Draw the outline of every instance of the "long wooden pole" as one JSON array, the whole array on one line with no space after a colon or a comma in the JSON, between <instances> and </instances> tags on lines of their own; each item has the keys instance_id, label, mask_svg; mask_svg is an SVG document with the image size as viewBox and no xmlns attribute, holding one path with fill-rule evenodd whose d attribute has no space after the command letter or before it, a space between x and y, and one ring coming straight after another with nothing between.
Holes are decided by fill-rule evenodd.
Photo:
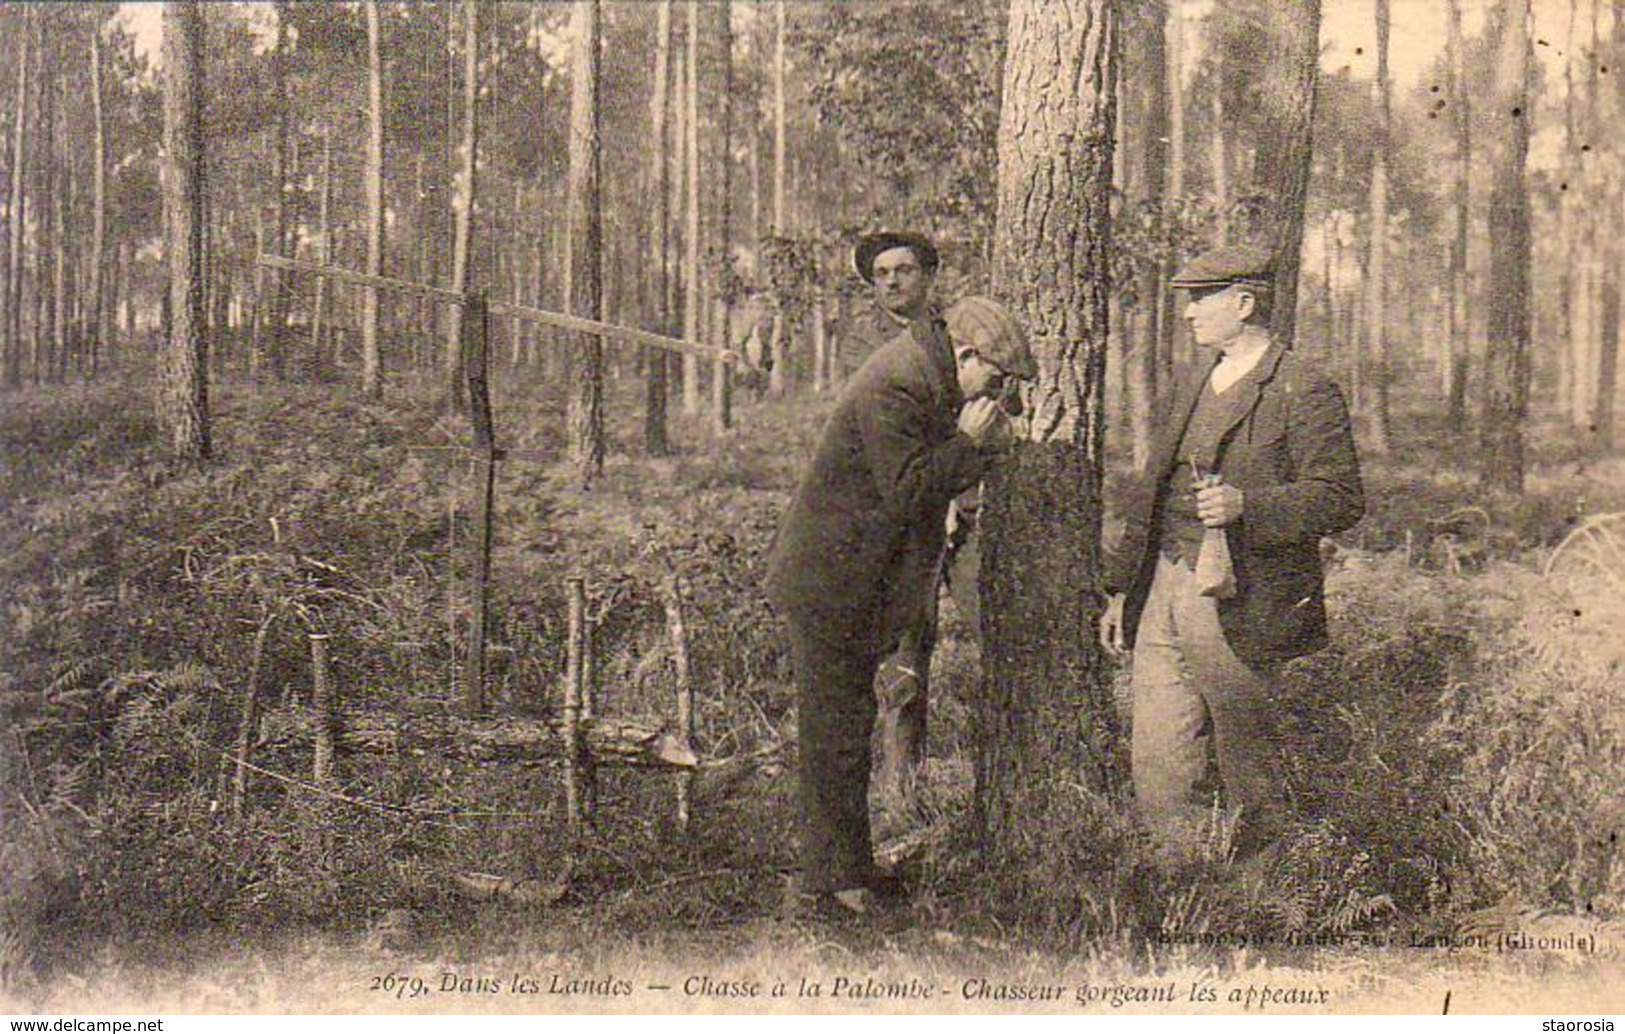
<instances>
[{"instance_id":1,"label":"long wooden pole","mask_svg":"<svg viewBox=\"0 0 1625 1034\"><path fill-rule=\"evenodd\" d=\"M733 350L682 338L676 338L527 306L498 301L489 301L488 313L521 318L566 330L595 333L613 340L733 363L740 362L740 355ZM338 267L262 254L257 261L267 267L286 271L308 273L359 284L396 289L463 305L465 296L455 291L382 276L373 276Z\"/></svg>"}]
</instances>

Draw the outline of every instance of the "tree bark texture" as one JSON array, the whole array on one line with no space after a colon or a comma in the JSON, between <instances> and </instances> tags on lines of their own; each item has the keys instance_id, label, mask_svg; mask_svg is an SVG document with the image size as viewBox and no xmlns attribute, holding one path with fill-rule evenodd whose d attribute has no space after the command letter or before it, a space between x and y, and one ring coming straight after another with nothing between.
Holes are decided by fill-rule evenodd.
<instances>
[{"instance_id":1,"label":"tree bark texture","mask_svg":"<svg viewBox=\"0 0 1625 1034\"><path fill-rule=\"evenodd\" d=\"M700 8L698 0L690 0L687 6L685 59L683 63L684 201L684 317L683 336L691 341L699 338L704 321L701 294L701 221L699 175L701 165L699 154L699 22ZM683 412L691 416L700 410L699 360L696 356L684 354L681 359Z\"/></svg>"},{"instance_id":2,"label":"tree bark texture","mask_svg":"<svg viewBox=\"0 0 1625 1034\"><path fill-rule=\"evenodd\" d=\"M1158 265L1157 313L1154 321L1157 335L1158 380L1164 383L1169 382L1178 363L1178 340L1180 320L1176 313L1176 299L1169 285L1180 259L1174 252L1175 242L1172 214L1185 192L1184 175L1185 171L1183 70L1185 62L1184 27L1182 0L1165 0L1164 96L1166 101L1167 167L1162 189L1164 246L1168 253Z\"/></svg>"},{"instance_id":3,"label":"tree bark texture","mask_svg":"<svg viewBox=\"0 0 1625 1034\"><path fill-rule=\"evenodd\" d=\"M331 215L333 184L331 126L324 124L322 131L322 150L317 222L320 244L317 261L324 265L332 265L333 253ZM326 366L324 344L328 331L328 300L333 291L326 278L320 275L316 278L309 348L309 364L308 375L314 380L323 379Z\"/></svg>"},{"instance_id":4,"label":"tree bark texture","mask_svg":"<svg viewBox=\"0 0 1625 1034\"><path fill-rule=\"evenodd\" d=\"M380 20L377 0L370 0L364 5L368 34L368 142L365 175L367 252L366 271L371 276L383 276L384 220L384 123ZM380 328L379 293L376 287L364 287L362 291L362 392L369 399L381 399L383 392L382 366L379 336Z\"/></svg>"},{"instance_id":5,"label":"tree bark texture","mask_svg":"<svg viewBox=\"0 0 1625 1034\"><path fill-rule=\"evenodd\" d=\"M476 184L478 133L479 6L476 0L463 0L463 75L461 132L458 145L456 174L453 196L454 222L452 290L464 295L469 291ZM459 375L463 323L466 318L465 305L453 305L451 309L445 345L444 371L450 397L457 406L464 395Z\"/></svg>"},{"instance_id":6,"label":"tree bark texture","mask_svg":"<svg viewBox=\"0 0 1625 1034\"><path fill-rule=\"evenodd\" d=\"M657 332L671 333L668 283L672 272L670 248L671 215L669 138L671 98L672 0L661 0L657 14L654 75L651 94L651 137L655 145L650 155L648 200L654 205L650 215L650 248L654 260L650 265L653 282L650 298ZM645 377L644 446L647 455L665 456L670 450L667 421L668 356L663 350L650 348L644 352Z\"/></svg>"},{"instance_id":7,"label":"tree bark texture","mask_svg":"<svg viewBox=\"0 0 1625 1034\"><path fill-rule=\"evenodd\" d=\"M7 234L8 244L5 290L6 313L4 325L0 325L0 333L4 338L4 375L7 386L15 387L21 384L21 336L22 330L24 225L26 217L25 170L28 151L28 113L33 55L31 23L35 15L31 8L24 8L21 13L23 29L17 35L16 93L12 132Z\"/></svg>"},{"instance_id":8,"label":"tree bark texture","mask_svg":"<svg viewBox=\"0 0 1625 1034\"><path fill-rule=\"evenodd\" d=\"M1369 246L1366 289L1368 347L1371 387L1369 394L1369 445L1378 454L1387 454L1391 447L1386 301L1388 242L1388 166L1391 130L1391 87L1388 62L1390 27L1389 0L1375 0L1377 71L1374 86L1378 122L1370 184L1369 207Z\"/></svg>"},{"instance_id":9,"label":"tree bark texture","mask_svg":"<svg viewBox=\"0 0 1625 1034\"><path fill-rule=\"evenodd\" d=\"M998 871L1064 830L1043 822L1065 783L1104 793L1116 786L1120 752L1108 682L1093 632L1100 602L1094 585L1098 554L1109 287L1106 278L1115 112L1115 14L1111 0L1017 0L1011 6L998 146L999 162L993 289L1027 329L1039 367L1030 433L991 475L984 495L981 588L984 674L978 706L976 815Z\"/></svg>"},{"instance_id":10,"label":"tree bark texture","mask_svg":"<svg viewBox=\"0 0 1625 1034\"><path fill-rule=\"evenodd\" d=\"M719 327L717 342L726 348L731 340L731 315L730 300L727 296L727 283L731 268L732 208L732 125L734 78L733 71L732 0L720 0L718 10L721 81L717 160L719 167L719 192L717 204L718 268L716 290ZM733 382L731 365L718 359L712 367L712 413L714 430L720 435L732 427Z\"/></svg>"},{"instance_id":11,"label":"tree bark texture","mask_svg":"<svg viewBox=\"0 0 1625 1034\"><path fill-rule=\"evenodd\" d=\"M276 35L272 58L273 104L275 115L272 182L275 210L275 252L285 257L293 257L293 246L291 202L293 166L290 135L291 101L288 88L290 39L288 31L289 7L285 1L275 4L276 18ZM263 352L274 378L280 379L286 375L286 346L289 296L284 275L270 278L271 292Z\"/></svg>"},{"instance_id":12,"label":"tree bark texture","mask_svg":"<svg viewBox=\"0 0 1625 1034\"><path fill-rule=\"evenodd\" d=\"M570 253L566 306L570 314L594 320L602 319L602 219L600 94L601 72L601 16L599 0L580 0L572 10L572 77L568 190ZM596 335L578 334L576 342L569 416L572 454L581 484L587 488L602 469L604 459L603 344Z\"/></svg>"},{"instance_id":13,"label":"tree bark texture","mask_svg":"<svg viewBox=\"0 0 1625 1034\"><path fill-rule=\"evenodd\" d=\"M166 4L163 16L164 93L164 206L171 317L158 404L159 423L165 428L171 448L179 457L205 459L211 451L207 388L207 341L204 331L203 228L206 164L204 130L204 21L202 5L196 0Z\"/></svg>"},{"instance_id":14,"label":"tree bark texture","mask_svg":"<svg viewBox=\"0 0 1625 1034\"><path fill-rule=\"evenodd\" d=\"M1290 340L1294 334L1304 212L1311 165L1312 130L1318 72L1320 0L1283 0L1257 9L1263 14L1258 27L1267 42L1265 52L1276 56L1257 71L1262 80L1257 92L1265 107L1255 165L1259 191L1273 202L1258 226L1250 228L1250 241L1272 248L1277 259L1271 331L1276 340Z\"/></svg>"},{"instance_id":15,"label":"tree bark texture","mask_svg":"<svg viewBox=\"0 0 1625 1034\"><path fill-rule=\"evenodd\" d=\"M1484 375L1484 408L1481 424L1481 480L1489 487L1521 494L1524 476L1524 420L1528 406L1529 360L1530 215L1526 171L1531 116L1529 0L1502 0L1492 93L1493 105L1480 124L1493 167L1488 208L1492 242L1489 280L1496 288L1488 300L1488 336Z\"/></svg>"},{"instance_id":16,"label":"tree bark texture","mask_svg":"<svg viewBox=\"0 0 1625 1034\"><path fill-rule=\"evenodd\" d=\"M1449 255L1449 367L1447 375L1447 402L1450 427L1464 427L1467 416L1467 383L1470 357L1471 325L1469 305L1468 252L1470 222L1471 104L1466 91L1461 11L1461 0L1448 0L1447 44L1451 94L1448 103L1453 109L1452 123L1456 152L1452 165L1453 185L1453 232Z\"/></svg>"},{"instance_id":17,"label":"tree bark texture","mask_svg":"<svg viewBox=\"0 0 1625 1034\"><path fill-rule=\"evenodd\" d=\"M93 129L92 212L91 251L87 261L89 278L85 345L88 373L92 378L98 373L105 334L104 274L106 243L106 120L104 107L100 25L92 25L90 34L89 61L94 125Z\"/></svg>"},{"instance_id":18,"label":"tree bark texture","mask_svg":"<svg viewBox=\"0 0 1625 1034\"><path fill-rule=\"evenodd\" d=\"M1128 191L1143 202L1162 202L1165 190L1168 143L1168 67L1165 50L1166 13L1161 4L1149 4L1142 8L1125 10L1124 16L1134 19L1122 42L1125 58L1124 79L1135 87L1121 91L1130 105L1125 138L1132 144L1122 157L1127 164L1124 179ZM1170 304L1166 297L1167 266L1160 262L1147 262L1137 290L1137 318L1130 324L1138 332L1132 336L1122 327L1127 370L1127 408L1129 412L1134 465L1140 469L1149 459L1163 348L1159 319L1169 315Z\"/></svg>"}]
</instances>

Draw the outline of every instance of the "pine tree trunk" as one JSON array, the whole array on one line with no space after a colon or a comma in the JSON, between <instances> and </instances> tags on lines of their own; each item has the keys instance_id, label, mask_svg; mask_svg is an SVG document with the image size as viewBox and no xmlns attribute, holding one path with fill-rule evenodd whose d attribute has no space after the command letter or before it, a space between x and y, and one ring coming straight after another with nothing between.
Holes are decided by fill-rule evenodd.
<instances>
[{"instance_id":1,"label":"pine tree trunk","mask_svg":"<svg viewBox=\"0 0 1625 1034\"><path fill-rule=\"evenodd\" d=\"M687 32L684 91L685 171L685 243L684 338L698 340L703 322L701 291L701 234L698 93L699 47L699 0L690 0L687 9ZM683 375L682 392L684 414L698 414L700 407L699 363L696 356L685 353L681 362Z\"/></svg>"},{"instance_id":2,"label":"pine tree trunk","mask_svg":"<svg viewBox=\"0 0 1625 1034\"><path fill-rule=\"evenodd\" d=\"M373 277L383 275L384 223L384 123L380 20L377 0L370 0L364 5L368 34L368 140L365 182L367 233L366 272ZM380 340L380 298L377 288L365 287L363 291L361 388L365 397L375 400L382 398L383 386Z\"/></svg>"},{"instance_id":3,"label":"pine tree trunk","mask_svg":"<svg viewBox=\"0 0 1625 1034\"><path fill-rule=\"evenodd\" d=\"M465 295L470 289L470 265L472 256L478 137L479 4L475 0L463 0L463 70L461 123L453 201L455 223L453 249L452 291ZM460 377L460 355L466 305L450 305L443 372L452 408L460 408L466 392Z\"/></svg>"},{"instance_id":4,"label":"pine tree trunk","mask_svg":"<svg viewBox=\"0 0 1625 1034\"><path fill-rule=\"evenodd\" d=\"M731 304L725 287L732 268L732 125L734 80L733 69L732 0L721 0L718 8L721 83L718 163L720 167L717 211L719 258L716 298L720 324L717 343L726 348L731 341ZM722 434L731 429L733 397L732 367L726 362L717 359L712 368L712 411L714 432Z\"/></svg>"},{"instance_id":5,"label":"pine tree trunk","mask_svg":"<svg viewBox=\"0 0 1625 1034\"><path fill-rule=\"evenodd\" d=\"M1168 155L1168 68L1165 41L1167 14L1163 4L1153 4L1140 8L1124 8L1124 16L1134 18L1123 42L1126 62L1125 83L1133 83L1135 88L1122 90L1129 105L1125 136L1136 145L1126 150L1125 184L1142 203L1164 200ZM1122 334L1127 358L1127 396L1134 465L1139 468L1149 461L1157 399L1164 358L1160 320L1171 317L1166 281L1168 270L1163 263L1147 263L1138 285L1137 316Z\"/></svg>"},{"instance_id":6,"label":"pine tree trunk","mask_svg":"<svg viewBox=\"0 0 1625 1034\"><path fill-rule=\"evenodd\" d=\"M331 264L333 256L331 223L332 169L331 126L324 124L322 131L322 157L317 224L320 245L316 260L323 265ZM309 376L316 380L322 379L324 372L324 335L326 331L328 300L331 290L326 276L316 276L309 347Z\"/></svg>"},{"instance_id":7,"label":"pine tree trunk","mask_svg":"<svg viewBox=\"0 0 1625 1034\"><path fill-rule=\"evenodd\" d=\"M1486 150L1493 164L1489 203L1490 232L1497 245L1492 249L1489 282L1496 286L1488 301L1488 345L1484 366L1484 408L1481 425L1481 480L1487 487L1522 494L1524 479L1524 421L1527 409L1529 378L1530 219L1526 172L1532 94L1529 81L1531 60L1529 34L1530 0L1502 0L1492 94L1496 109L1509 117L1484 120L1479 129L1489 137Z\"/></svg>"},{"instance_id":8,"label":"pine tree trunk","mask_svg":"<svg viewBox=\"0 0 1625 1034\"><path fill-rule=\"evenodd\" d=\"M1218 244L1228 244L1230 235L1229 226L1230 191L1228 126L1225 121L1225 112L1221 92L1213 91L1210 101L1211 134L1210 139L1210 164L1213 183L1213 202L1217 220L1216 235Z\"/></svg>"},{"instance_id":9,"label":"pine tree trunk","mask_svg":"<svg viewBox=\"0 0 1625 1034\"><path fill-rule=\"evenodd\" d=\"M52 272L50 357L46 372L48 380L63 381L68 366L69 338L69 304L72 242L68 231L72 209L77 203L75 182L68 140L69 120L65 77L53 76L52 96L54 113L50 146L53 171L53 200L51 204ZM56 57L59 61L62 55L60 42Z\"/></svg>"},{"instance_id":10,"label":"pine tree trunk","mask_svg":"<svg viewBox=\"0 0 1625 1034\"><path fill-rule=\"evenodd\" d=\"M1451 94L1449 102L1454 111L1452 126L1457 152L1452 163L1453 185L1453 232L1449 256L1449 363L1447 401L1450 427L1464 428L1467 417L1467 387L1471 334L1467 261L1469 235L1471 138L1470 103L1465 84L1464 51L1461 22L1461 0L1448 0L1448 37Z\"/></svg>"},{"instance_id":11,"label":"pine tree trunk","mask_svg":"<svg viewBox=\"0 0 1625 1034\"><path fill-rule=\"evenodd\" d=\"M1615 446L1616 402L1618 387L1618 364L1621 329L1621 276L1618 258L1604 269L1599 309L1601 320L1599 346L1597 399L1593 427L1595 446L1600 452L1609 453ZM1616 257L1619 249L1616 241Z\"/></svg>"},{"instance_id":12,"label":"pine tree trunk","mask_svg":"<svg viewBox=\"0 0 1625 1034\"><path fill-rule=\"evenodd\" d=\"M1094 586L1099 557L1108 285L1096 272L1107 264L1115 107L1115 26L1112 0L1016 0L1011 4L999 134L998 196L993 289L1028 329L1040 371L1034 395L1035 428L991 474L984 494L981 563L983 681L977 706L976 815L998 878L1020 894L1035 853L1074 831L1047 818L1061 798L1075 799L1072 784L1101 795L1117 787L1122 754L1106 668L1093 634L1101 603Z\"/></svg>"},{"instance_id":13,"label":"pine tree trunk","mask_svg":"<svg viewBox=\"0 0 1625 1034\"><path fill-rule=\"evenodd\" d=\"M4 379L8 386L15 387L21 384L21 338L22 328L24 224L26 219L25 168L28 151L28 102L31 89L31 66L33 61L32 22L35 15L31 6L11 12L21 19L22 29L16 34L19 56L16 66L16 89L11 143L7 238L8 243L5 288L5 321L0 326L0 348L4 348Z\"/></svg>"},{"instance_id":14,"label":"pine tree trunk","mask_svg":"<svg viewBox=\"0 0 1625 1034\"><path fill-rule=\"evenodd\" d=\"M1375 0L1377 55L1376 95L1378 126L1374 148L1369 200L1370 234L1366 289L1368 348L1371 378L1369 424L1371 449L1384 456L1391 450L1391 435L1388 390L1389 375L1386 307L1387 267L1388 164L1391 127L1391 88L1388 71L1389 37L1390 33L1389 0Z\"/></svg>"},{"instance_id":15,"label":"pine tree trunk","mask_svg":"<svg viewBox=\"0 0 1625 1034\"><path fill-rule=\"evenodd\" d=\"M1320 0L1282 0L1263 9L1264 20L1260 27L1266 41L1265 52L1275 56L1260 71L1257 95L1264 101L1264 125L1255 162L1259 189L1273 204L1256 230L1275 249L1276 265L1271 332L1275 340L1290 341L1294 334L1305 203L1311 165L1311 146L1319 54Z\"/></svg>"},{"instance_id":16,"label":"pine tree trunk","mask_svg":"<svg viewBox=\"0 0 1625 1034\"><path fill-rule=\"evenodd\" d=\"M165 428L172 451L183 458L204 459L211 453L207 386L207 341L204 333L203 224L206 165L204 130L204 21L202 5L195 0L165 4L163 16L164 207L171 315L158 407L159 423Z\"/></svg>"},{"instance_id":17,"label":"pine tree trunk","mask_svg":"<svg viewBox=\"0 0 1625 1034\"><path fill-rule=\"evenodd\" d=\"M100 27L94 24L91 29L89 52L94 131L92 184L93 200L91 252L87 262L89 277L85 349L87 354L89 375L94 378L100 371L102 343L105 337L105 303L103 290L106 244L106 124L102 83Z\"/></svg>"},{"instance_id":18,"label":"pine tree trunk","mask_svg":"<svg viewBox=\"0 0 1625 1034\"><path fill-rule=\"evenodd\" d=\"M602 319L602 237L600 96L601 56L600 51L601 17L599 0L582 0L573 9L572 26L569 193L570 256L566 306L570 314L594 320ZM595 334L578 335L573 366L574 389L571 396L569 418L572 452L581 486L587 488L602 470L604 461L603 358L602 342Z\"/></svg>"},{"instance_id":19,"label":"pine tree trunk","mask_svg":"<svg viewBox=\"0 0 1625 1034\"><path fill-rule=\"evenodd\" d=\"M672 0L660 0L656 28L654 77L651 95L651 136L655 146L649 154L649 199L652 203L650 244L653 260L649 265L652 276L650 295L656 331L670 334L669 283L671 276L670 234L671 229L670 162L669 145L671 96ZM667 424L667 354L662 349L649 349L644 353L645 395L644 418L644 449L648 456L664 456L670 452Z\"/></svg>"},{"instance_id":20,"label":"pine tree trunk","mask_svg":"<svg viewBox=\"0 0 1625 1034\"><path fill-rule=\"evenodd\" d=\"M272 180L272 188L275 193L275 228L274 245L276 253L285 257L293 257L294 241L290 208L293 174L290 126L292 115L288 81L289 49L291 45L288 30L289 6L286 0L276 3L276 33L272 62L275 119ZM281 379L287 375L286 362L288 327L288 279L284 273L271 278L270 295L264 351L274 378Z\"/></svg>"},{"instance_id":21,"label":"pine tree trunk","mask_svg":"<svg viewBox=\"0 0 1625 1034\"><path fill-rule=\"evenodd\" d=\"M1184 99L1183 90L1184 46L1185 34L1181 0L1166 0L1164 91L1167 105L1167 167L1162 191L1163 209L1164 248L1169 254L1158 269L1157 313L1155 321L1158 338L1158 383L1169 383L1180 360L1180 319L1175 308L1176 300L1169 283L1182 257L1175 253L1173 215L1177 202L1185 194Z\"/></svg>"}]
</instances>

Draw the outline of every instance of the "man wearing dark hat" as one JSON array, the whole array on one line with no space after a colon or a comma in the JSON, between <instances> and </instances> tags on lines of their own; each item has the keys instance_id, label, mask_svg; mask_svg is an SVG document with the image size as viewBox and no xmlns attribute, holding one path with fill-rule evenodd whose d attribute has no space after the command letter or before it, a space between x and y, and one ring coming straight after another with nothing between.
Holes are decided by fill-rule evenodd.
<instances>
[{"instance_id":1,"label":"man wearing dark hat","mask_svg":"<svg viewBox=\"0 0 1625 1034\"><path fill-rule=\"evenodd\" d=\"M841 362L844 374L850 375L872 354L912 323L939 316L931 300L931 291L939 264L939 254L932 242L924 235L903 231L887 231L861 236L854 248L853 263L858 276L873 288L873 303L855 315L847 327L841 345Z\"/></svg>"},{"instance_id":2,"label":"man wearing dark hat","mask_svg":"<svg viewBox=\"0 0 1625 1034\"><path fill-rule=\"evenodd\" d=\"M1267 250L1233 245L1201 254L1179 272L1172 285L1190 292L1185 314L1201 358L1179 379L1160 417L1149 466L1127 505L1123 541L1108 551L1104 582L1110 596L1100 631L1108 651L1134 650L1132 768L1137 807L1165 849L1195 829L1207 807L1202 795L1210 750L1230 809L1240 815L1235 845L1242 856L1274 842L1288 816L1271 685L1280 664L1323 647L1327 640L1320 538L1350 528L1364 512L1363 489L1347 410L1340 389L1322 371L1268 333L1274 266Z\"/></svg>"},{"instance_id":3,"label":"man wearing dark hat","mask_svg":"<svg viewBox=\"0 0 1625 1034\"><path fill-rule=\"evenodd\" d=\"M869 814L870 740L877 711L874 684L877 668L918 616L925 578L934 578L950 499L981 480L1009 431L998 398L1008 377L1032 376L1036 369L1022 333L1008 313L987 299L968 299L953 307L944 321L916 321L876 352L845 387L780 526L769 560L767 590L776 612L784 622L798 689L801 821L802 889L825 915L870 914L896 885L879 871L873 860Z\"/></svg>"}]
</instances>

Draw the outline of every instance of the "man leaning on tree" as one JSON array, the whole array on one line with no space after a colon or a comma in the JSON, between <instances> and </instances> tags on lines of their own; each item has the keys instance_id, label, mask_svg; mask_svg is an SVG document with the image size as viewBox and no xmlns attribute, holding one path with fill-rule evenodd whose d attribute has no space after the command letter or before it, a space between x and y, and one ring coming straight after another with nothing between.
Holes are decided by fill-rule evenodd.
<instances>
[{"instance_id":1,"label":"man leaning on tree","mask_svg":"<svg viewBox=\"0 0 1625 1034\"><path fill-rule=\"evenodd\" d=\"M1242 858L1276 842L1289 816L1272 685L1282 663L1325 646L1327 631L1320 539L1355 525L1365 509L1361 477L1344 397L1322 368L1269 333L1274 265L1267 249L1232 245L1200 255L1180 271L1171 284L1190 292L1185 314L1200 357L1178 381L1158 422L1150 463L1127 503L1123 540L1108 550L1104 579L1109 598L1100 633L1109 651L1133 649L1132 774L1137 807L1161 849L1179 851L1209 808L1208 756L1211 751L1228 809L1239 814L1233 849Z\"/></svg>"},{"instance_id":2,"label":"man leaning on tree","mask_svg":"<svg viewBox=\"0 0 1625 1034\"><path fill-rule=\"evenodd\" d=\"M1011 434L998 400L1008 378L1031 376L1035 367L1024 337L1006 310L984 297L957 301L942 320L916 320L875 353L844 387L779 528L769 559L767 594L785 628L798 694L802 876L800 901L824 919L874 914L903 892L900 883L874 863L869 809L870 740L878 710L874 687L877 669L905 633L918 624L922 599L934 589L950 500L981 480Z\"/></svg>"}]
</instances>

